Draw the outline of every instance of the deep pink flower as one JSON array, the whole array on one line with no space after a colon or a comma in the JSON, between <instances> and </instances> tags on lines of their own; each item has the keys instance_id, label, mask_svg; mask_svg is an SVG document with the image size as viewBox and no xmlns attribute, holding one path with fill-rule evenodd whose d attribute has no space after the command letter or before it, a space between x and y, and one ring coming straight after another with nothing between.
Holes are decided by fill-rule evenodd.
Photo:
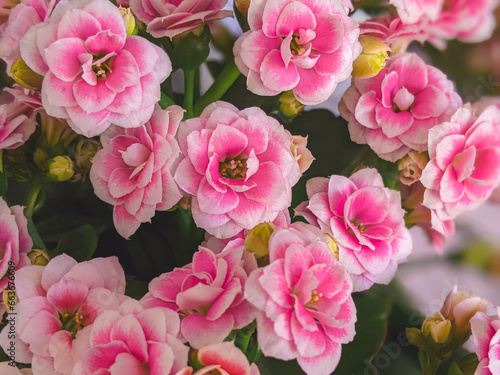
<instances>
[{"instance_id":1,"label":"deep pink flower","mask_svg":"<svg viewBox=\"0 0 500 375\"><path fill-rule=\"evenodd\" d=\"M442 123L429 131L429 151L430 161L422 172L421 181L426 189L423 202L426 207L435 210L440 220L447 220L452 219L466 210L476 208L487 199L500 180L500 110L492 105L485 110L477 117L466 107L459 109L448 122Z\"/></svg>"},{"instance_id":2,"label":"deep pink flower","mask_svg":"<svg viewBox=\"0 0 500 375\"><path fill-rule=\"evenodd\" d=\"M479 362L475 375L493 375L497 374L500 368L500 309L497 307L497 316L489 317L483 312L478 312L470 321L472 336L474 341Z\"/></svg>"},{"instance_id":3,"label":"deep pink flower","mask_svg":"<svg viewBox=\"0 0 500 375\"><path fill-rule=\"evenodd\" d=\"M299 166L291 151L291 136L277 120L268 116L258 107L247 108L241 111L229 103L219 101L208 106L198 118L189 119L181 124L178 139L184 157L181 161L175 173L175 179L179 186L192 197L192 211L194 220L197 225L216 237L227 238L234 236L244 229L251 229L260 222L274 220L279 212L289 207L291 203L291 188L300 178Z\"/></svg>"},{"instance_id":4,"label":"deep pink flower","mask_svg":"<svg viewBox=\"0 0 500 375\"><path fill-rule=\"evenodd\" d=\"M274 231L269 240L269 251L270 265L251 272L245 288L245 296L259 311L257 318L258 343L264 355L284 360L296 359L303 370L310 375L328 375L336 368L341 354L341 345L351 341L355 333L356 309L351 296L352 284L349 275L338 261L325 241L324 235L315 227L302 223L294 223L288 228L279 228Z\"/></svg>"},{"instance_id":5,"label":"deep pink flower","mask_svg":"<svg viewBox=\"0 0 500 375\"><path fill-rule=\"evenodd\" d=\"M349 130L351 138L356 143L367 144L382 158L393 162L401 158L411 150L422 152L427 150L427 138L428 130L438 124L449 120L462 103L460 96L454 90L453 83L439 70L426 64L417 54L403 53L394 56L389 60L385 68L377 75L370 79L359 79L353 78L351 87L346 91L339 106L340 113L349 123Z\"/></svg>"},{"instance_id":6,"label":"deep pink flower","mask_svg":"<svg viewBox=\"0 0 500 375\"><path fill-rule=\"evenodd\" d=\"M228 0L165 0L160 3L150 0L130 0L130 6L133 12L139 19L147 24L147 31L156 38L167 37L171 38L184 32L191 31L201 26L205 23L212 22L227 17L231 17L233 13L230 10L221 10L226 4Z\"/></svg>"},{"instance_id":7,"label":"deep pink flower","mask_svg":"<svg viewBox=\"0 0 500 375\"><path fill-rule=\"evenodd\" d=\"M144 309L136 300L127 300L116 310L105 311L99 315L91 326L87 327L88 343L88 349L81 354L81 360L74 368L72 375L122 374L133 375L153 375L157 374L172 375L186 366L189 348L183 344L177 337L180 325L179 318L176 313L169 309L158 307Z\"/></svg>"},{"instance_id":8,"label":"deep pink flower","mask_svg":"<svg viewBox=\"0 0 500 375\"><path fill-rule=\"evenodd\" d=\"M35 72L44 76L42 87L42 97L43 105L49 115L66 119L72 128L78 133L89 137L101 134L112 124L127 128L139 127L151 117L155 104L160 100L160 84L171 73L171 64L167 55L161 48L138 36L127 36L123 18L117 7L107 0L88 0L75 2L68 0L64 0L55 9L48 21L30 28L21 43L21 53L24 60Z\"/></svg>"},{"instance_id":9,"label":"deep pink flower","mask_svg":"<svg viewBox=\"0 0 500 375\"><path fill-rule=\"evenodd\" d=\"M464 42L476 43L486 40L490 38L496 26L496 23L493 11L498 5L498 0L478 0L474 1L462 0L389 0L396 7L403 22L408 24L423 23L423 28L432 37L431 41L439 47L443 48L447 45L442 40L458 39Z\"/></svg>"},{"instance_id":10,"label":"deep pink flower","mask_svg":"<svg viewBox=\"0 0 500 375\"><path fill-rule=\"evenodd\" d=\"M398 263L408 256L412 249L412 241L409 231L405 228L404 211L401 207L401 197L399 192L385 187L379 173L374 169L365 168L355 173L349 178L333 174L329 179L321 177L310 179L306 185L309 200L300 204L296 209L296 213L302 215L312 224L316 224L325 232L330 234L337 244L339 260L352 275L355 291L366 290L375 283L388 284L396 272Z\"/></svg>"},{"instance_id":11,"label":"deep pink flower","mask_svg":"<svg viewBox=\"0 0 500 375\"><path fill-rule=\"evenodd\" d=\"M251 1L248 13L248 21L250 29L237 40L234 47L235 62L240 70L247 78L247 88L258 95L275 95L285 91L292 90L295 96L300 102L311 105L323 102L332 94L338 83L348 78L352 71L352 64L361 51L361 47L358 41L359 32L358 23L346 15L348 12L343 5L349 5L344 1L336 0L332 1L324 0L319 1L303 0L287 1L268 0L264 1Z\"/></svg>"},{"instance_id":12,"label":"deep pink flower","mask_svg":"<svg viewBox=\"0 0 500 375\"><path fill-rule=\"evenodd\" d=\"M17 316L17 331L21 340L28 345L33 355L32 365L34 373L47 374L70 374L80 355L81 344L79 332L85 327L93 323L95 319L102 311L117 308L125 290L125 278L124 273L116 257L106 258L96 258L87 262L79 263L64 253L54 258L45 266L29 266L23 268L16 273L16 291L19 301L15 309Z\"/></svg>"},{"instance_id":13,"label":"deep pink flower","mask_svg":"<svg viewBox=\"0 0 500 375\"><path fill-rule=\"evenodd\" d=\"M167 210L174 206L182 197L172 176L171 169L180 154L180 150L175 137L179 123L183 115L183 109L178 106L172 106L164 110L157 106L150 120L139 128L125 129L113 126L100 137L103 147L95 156L92 161L93 165L90 172L90 178L97 196L106 202L114 206L113 217L115 226L119 234L126 238L130 237L139 227L141 223L149 221L154 215L156 210Z\"/></svg>"},{"instance_id":14,"label":"deep pink flower","mask_svg":"<svg viewBox=\"0 0 500 375\"><path fill-rule=\"evenodd\" d=\"M35 131L37 123L35 118L35 114L32 108L18 101L12 94L4 94L8 96L5 104L0 104L0 149L13 149L18 147L25 143L31 135Z\"/></svg>"},{"instance_id":15,"label":"deep pink flower","mask_svg":"<svg viewBox=\"0 0 500 375\"><path fill-rule=\"evenodd\" d=\"M211 344L222 342L232 330L242 328L252 322L255 317L254 310L250 304L243 298L243 289L247 278L247 274L242 265L242 258L245 251L244 247L235 248L216 255L210 250L200 246L199 251L194 254L192 263L164 274L152 280L149 286L149 292L142 300L144 307L162 306L169 308L177 312L181 318L181 327L180 334L193 347L198 349Z\"/></svg>"},{"instance_id":16,"label":"deep pink flower","mask_svg":"<svg viewBox=\"0 0 500 375\"><path fill-rule=\"evenodd\" d=\"M176 375L203 375L213 373L227 375L260 375L260 371L254 362L251 366L244 354L235 346L233 342L223 342L206 346L197 351L197 360L204 366L193 373L192 367L187 367L177 373Z\"/></svg>"}]
</instances>

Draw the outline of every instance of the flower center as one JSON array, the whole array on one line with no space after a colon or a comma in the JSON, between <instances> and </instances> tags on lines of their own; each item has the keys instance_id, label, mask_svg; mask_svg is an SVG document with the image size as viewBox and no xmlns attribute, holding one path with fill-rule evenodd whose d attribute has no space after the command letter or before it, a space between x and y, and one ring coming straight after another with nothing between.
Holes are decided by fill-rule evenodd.
<instances>
[{"instance_id":1,"label":"flower center","mask_svg":"<svg viewBox=\"0 0 500 375\"><path fill-rule=\"evenodd\" d=\"M223 177L234 180L240 180L245 178L245 173L247 169L246 163L246 159L228 158L224 161L219 163L219 167L220 175Z\"/></svg>"},{"instance_id":2,"label":"flower center","mask_svg":"<svg viewBox=\"0 0 500 375\"><path fill-rule=\"evenodd\" d=\"M299 40L300 36L294 33L293 38L290 44L291 52L293 56L302 56L307 50L304 46L299 43Z\"/></svg>"},{"instance_id":3,"label":"flower center","mask_svg":"<svg viewBox=\"0 0 500 375\"><path fill-rule=\"evenodd\" d=\"M108 60L103 62L92 66L92 70L98 79L103 79L107 78L107 75L112 72L112 70L110 66L110 61L111 59Z\"/></svg>"},{"instance_id":4,"label":"flower center","mask_svg":"<svg viewBox=\"0 0 500 375\"><path fill-rule=\"evenodd\" d=\"M323 294L321 293L319 293L315 290L313 290L311 294L311 298L308 303L304 306L307 308L317 309L319 306L320 300L323 296Z\"/></svg>"},{"instance_id":5,"label":"flower center","mask_svg":"<svg viewBox=\"0 0 500 375\"><path fill-rule=\"evenodd\" d=\"M82 322L84 317L77 312L72 316L70 316L67 312L63 315L59 314L60 315L60 319L62 323L62 329L67 331L71 333L72 338L75 339L77 333L83 329L83 324Z\"/></svg>"}]
</instances>

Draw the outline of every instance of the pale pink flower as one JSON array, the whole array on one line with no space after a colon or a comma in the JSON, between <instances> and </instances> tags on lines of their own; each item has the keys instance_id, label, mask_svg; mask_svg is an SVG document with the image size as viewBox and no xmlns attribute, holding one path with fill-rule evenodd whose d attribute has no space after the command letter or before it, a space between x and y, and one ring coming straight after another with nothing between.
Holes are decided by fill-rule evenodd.
<instances>
[{"instance_id":1,"label":"pale pink flower","mask_svg":"<svg viewBox=\"0 0 500 375\"><path fill-rule=\"evenodd\" d=\"M171 309L178 313L181 319L180 336L193 347L199 349L205 346L223 341L232 330L243 328L254 320L255 316L254 309L243 297L244 287L247 277L247 273L242 266L242 258L245 251L244 246L225 251L216 255L210 250L200 246L199 251L194 254L192 263L164 274L152 280L149 286L149 293L141 300L145 307L163 306Z\"/></svg>"},{"instance_id":2,"label":"pale pink flower","mask_svg":"<svg viewBox=\"0 0 500 375\"><path fill-rule=\"evenodd\" d=\"M356 309L351 296L352 288L351 280L344 268L337 260L326 242L322 233L315 227L302 223L296 223L288 228L278 228L272 234L269 241L269 252L270 264L251 273L245 286L245 296L259 311L257 318L257 339L263 354L283 360L297 359L299 365L309 375L329 375L336 367L341 357L341 345L351 341L355 333Z\"/></svg>"},{"instance_id":3,"label":"pale pink flower","mask_svg":"<svg viewBox=\"0 0 500 375\"><path fill-rule=\"evenodd\" d=\"M234 236L245 229L251 229L261 222L274 220L279 212L289 207L291 203L291 188L300 178L299 166L291 151L291 138L289 134L277 120L268 116L260 108L252 107L240 111L231 104L221 101L208 105L199 118L189 119L181 124L178 137L183 157L175 173L175 180L181 189L192 196L192 212L194 220L197 225L216 237L227 238Z\"/></svg>"},{"instance_id":4,"label":"pale pink flower","mask_svg":"<svg viewBox=\"0 0 500 375\"><path fill-rule=\"evenodd\" d=\"M320 177L311 179L306 184L307 193L309 200L300 204L295 211L306 218L310 223L319 226L324 232L329 233L337 244L339 260L352 275L355 291L366 290L375 283L388 284L396 272L398 263L408 256L412 249L412 241L409 231L405 228L404 211L401 207L401 196L397 191L384 187L382 178L377 170L366 168L355 173L349 178L333 174L329 179Z\"/></svg>"},{"instance_id":5,"label":"pale pink flower","mask_svg":"<svg viewBox=\"0 0 500 375\"><path fill-rule=\"evenodd\" d=\"M214 373L228 375L260 375L260 372L258 368L254 363L250 365L244 354L235 346L233 342L223 342L206 346L197 351L196 358L204 366L193 373L193 367L187 367L178 372L176 375L202 375Z\"/></svg>"},{"instance_id":6,"label":"pale pink flower","mask_svg":"<svg viewBox=\"0 0 500 375\"><path fill-rule=\"evenodd\" d=\"M167 37L171 38L182 33L193 30L201 26L205 23L216 21L233 15L232 11L222 9L226 4L228 0L165 0L160 3L150 0L130 0L130 6L133 12L141 21L145 22L147 26L146 31L156 38Z\"/></svg>"},{"instance_id":7,"label":"pale pink flower","mask_svg":"<svg viewBox=\"0 0 500 375\"><path fill-rule=\"evenodd\" d=\"M497 375L500 368L500 309L497 307L497 316L490 317L483 312L478 312L470 321L473 341L474 341L479 362L479 364L474 374L477 375Z\"/></svg>"},{"instance_id":8,"label":"pale pink flower","mask_svg":"<svg viewBox=\"0 0 500 375\"><path fill-rule=\"evenodd\" d=\"M115 226L119 234L125 238L130 237L139 227L141 223L148 222L154 215L156 210L165 211L174 206L182 197L173 178L171 170L180 153L179 147L175 135L184 112L180 106L172 106L164 110L157 106L150 120L139 128L125 129L114 126L100 136L104 149L99 150L92 160L93 164L90 173L90 178L97 196L106 202L114 206L113 217Z\"/></svg>"},{"instance_id":9,"label":"pale pink flower","mask_svg":"<svg viewBox=\"0 0 500 375\"><path fill-rule=\"evenodd\" d=\"M107 0L87 0L77 1L63 0L55 9L48 21L30 28L21 43L21 54L27 65L37 73L44 76L42 87L42 101L45 109L50 116L66 119L75 132L89 137L101 134L112 124L127 128L139 127L151 117L155 104L160 100L160 84L171 73L171 64L167 55L161 48L138 36L127 36L123 18L117 7Z\"/></svg>"},{"instance_id":10,"label":"pale pink flower","mask_svg":"<svg viewBox=\"0 0 500 375\"><path fill-rule=\"evenodd\" d=\"M54 258L45 266L27 266L18 271L16 275L16 290L19 300L15 310L17 314L17 331L21 340L29 345L29 349L33 354L32 366L35 373L46 374L69 374L81 355L82 339L80 333L83 328L93 323L95 319L102 311L118 307L125 291L125 278L124 273L116 257L93 259L87 262L78 263L72 258L64 254Z\"/></svg>"},{"instance_id":11,"label":"pale pink flower","mask_svg":"<svg viewBox=\"0 0 500 375\"><path fill-rule=\"evenodd\" d=\"M177 337L179 331L180 323L178 315L170 309L159 307L144 309L136 300L127 300L116 310L105 311L98 316L92 325L86 328L88 337L88 349L81 354L81 361L77 363L71 374L76 375L118 374L137 375L147 375L152 374L173 375L186 366L189 348L182 343Z\"/></svg>"},{"instance_id":12,"label":"pale pink flower","mask_svg":"<svg viewBox=\"0 0 500 375\"><path fill-rule=\"evenodd\" d=\"M312 163L315 159L310 151L307 147L307 137L297 136L292 136L292 144L291 149L293 154L299 165L300 171L303 174L308 170Z\"/></svg>"},{"instance_id":13,"label":"pale pink flower","mask_svg":"<svg viewBox=\"0 0 500 375\"><path fill-rule=\"evenodd\" d=\"M13 149L23 145L34 132L37 124L33 110L33 109L19 101L14 95L6 94L7 98L5 103L0 105L0 150L5 149ZM6 88L3 93L7 92Z\"/></svg>"},{"instance_id":14,"label":"pale pink flower","mask_svg":"<svg viewBox=\"0 0 500 375\"><path fill-rule=\"evenodd\" d=\"M453 322L454 333L457 334L470 330L470 319L478 312L486 312L488 305L488 303L483 297L477 296L472 292L468 291L458 290L458 287L455 285L446 298L441 311L443 317Z\"/></svg>"},{"instance_id":15,"label":"pale pink flower","mask_svg":"<svg viewBox=\"0 0 500 375\"><path fill-rule=\"evenodd\" d=\"M442 123L429 131L429 151L430 161L422 172L421 181L425 189L423 204L430 209L435 210L440 220L451 220L466 210L474 209L486 200L500 181L500 110L493 106L485 110L476 118L467 106L459 109L448 122Z\"/></svg>"},{"instance_id":16,"label":"pale pink flower","mask_svg":"<svg viewBox=\"0 0 500 375\"><path fill-rule=\"evenodd\" d=\"M0 26L0 58L7 62L7 70L10 74L10 67L14 61L21 57L20 48L21 40L30 28L35 25L46 21L49 17L53 9L60 0L21 0L10 12L7 22Z\"/></svg>"},{"instance_id":17,"label":"pale pink flower","mask_svg":"<svg viewBox=\"0 0 500 375\"><path fill-rule=\"evenodd\" d=\"M362 50L358 41L359 31L358 22L347 16L348 10L342 5L349 5L344 1L336 0L330 1L324 0L320 1L300 0L291 1L263 0L250 2L248 21L250 29L237 40L234 47L235 62L239 69L247 78L247 88L254 93L260 95L276 95L285 91L292 90L297 100L304 104L314 105L326 101L340 82L348 78L352 71L352 64Z\"/></svg>"},{"instance_id":18,"label":"pale pink flower","mask_svg":"<svg viewBox=\"0 0 500 375\"><path fill-rule=\"evenodd\" d=\"M0 26L4 24L7 21L11 11L17 4L18 6L18 1L16 0L0 0Z\"/></svg>"},{"instance_id":19,"label":"pale pink flower","mask_svg":"<svg viewBox=\"0 0 500 375\"><path fill-rule=\"evenodd\" d=\"M389 0L396 7L403 22L408 24L423 23L423 28L431 37L431 41L439 47L443 48L447 45L443 40L457 39L466 42L476 43L486 40L490 38L496 26L496 23L493 11L498 5L498 0L479 0L475 1L459 0Z\"/></svg>"},{"instance_id":20,"label":"pale pink flower","mask_svg":"<svg viewBox=\"0 0 500 375\"><path fill-rule=\"evenodd\" d=\"M389 60L385 68L377 75L370 79L359 79L353 78L351 87L345 93L339 106L340 114L347 120L351 139L356 143L367 144L382 158L393 162L401 158L411 150L422 152L427 150L427 138L428 130L438 124L449 120L462 103L460 96L454 90L453 83L447 79L443 73L436 68L425 64L423 60L415 54L409 53L402 53L394 56Z\"/></svg>"}]
</instances>

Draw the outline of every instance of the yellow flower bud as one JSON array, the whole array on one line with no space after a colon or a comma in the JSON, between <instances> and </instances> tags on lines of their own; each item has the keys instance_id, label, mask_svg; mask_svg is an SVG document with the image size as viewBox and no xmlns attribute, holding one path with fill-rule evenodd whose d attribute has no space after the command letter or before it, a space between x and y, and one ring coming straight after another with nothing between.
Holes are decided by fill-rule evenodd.
<instances>
[{"instance_id":1,"label":"yellow flower bud","mask_svg":"<svg viewBox=\"0 0 500 375\"><path fill-rule=\"evenodd\" d=\"M49 179L55 182L61 182L69 180L74 174L74 167L73 162L69 156L63 155L65 156L57 156L51 159L47 163L48 175Z\"/></svg>"},{"instance_id":2,"label":"yellow flower bud","mask_svg":"<svg viewBox=\"0 0 500 375\"><path fill-rule=\"evenodd\" d=\"M16 291L14 290L5 289L2 294L2 301L5 308L8 312L12 310L15 305L19 302Z\"/></svg>"},{"instance_id":3,"label":"yellow flower bud","mask_svg":"<svg viewBox=\"0 0 500 375\"><path fill-rule=\"evenodd\" d=\"M137 35L138 33L138 29L136 25L135 19L132 13L130 8L124 8L120 6L119 9L122 15L126 27L126 31L127 35Z\"/></svg>"},{"instance_id":4,"label":"yellow flower bud","mask_svg":"<svg viewBox=\"0 0 500 375\"><path fill-rule=\"evenodd\" d=\"M43 266L47 265L50 260L50 258L46 251L39 249L33 249L29 254L28 252L28 256L33 266L34 265L38 265Z\"/></svg>"},{"instance_id":5,"label":"yellow flower bud","mask_svg":"<svg viewBox=\"0 0 500 375\"><path fill-rule=\"evenodd\" d=\"M83 138L76 144L75 151L75 161L78 166L87 170L91 170L90 169L92 165L91 161L99 149L103 148L99 142L92 139Z\"/></svg>"},{"instance_id":6,"label":"yellow flower bud","mask_svg":"<svg viewBox=\"0 0 500 375\"><path fill-rule=\"evenodd\" d=\"M254 254L257 260L266 256L268 256L269 252L268 246L269 242L269 238L276 228L276 226L272 223L268 222L259 224L252 229L248 234L245 239L245 244L246 250Z\"/></svg>"},{"instance_id":7,"label":"yellow flower bud","mask_svg":"<svg viewBox=\"0 0 500 375\"><path fill-rule=\"evenodd\" d=\"M250 7L251 0L234 0L234 3L239 12L244 16L247 17L248 13L249 5Z\"/></svg>"},{"instance_id":8,"label":"yellow flower bud","mask_svg":"<svg viewBox=\"0 0 500 375\"><path fill-rule=\"evenodd\" d=\"M279 98L280 106L279 108L280 112L289 117L294 117L303 112L305 106L296 99L292 91L283 92Z\"/></svg>"},{"instance_id":9,"label":"yellow flower bud","mask_svg":"<svg viewBox=\"0 0 500 375\"><path fill-rule=\"evenodd\" d=\"M430 334L433 340L438 344L442 344L446 342L449 338L452 325L450 320L446 319L441 313L437 313L431 317L427 317L424 321L422 325L422 332L427 338Z\"/></svg>"},{"instance_id":10,"label":"yellow flower bud","mask_svg":"<svg viewBox=\"0 0 500 375\"><path fill-rule=\"evenodd\" d=\"M43 77L32 70L24 61L20 56L12 65L11 68L11 72L12 76L16 83L25 88L32 90L40 90L42 85Z\"/></svg>"},{"instance_id":11,"label":"yellow flower bud","mask_svg":"<svg viewBox=\"0 0 500 375\"><path fill-rule=\"evenodd\" d=\"M370 78L376 76L384 67L389 56L387 52L391 51L389 46L378 39L371 36L363 35L358 37L363 49L361 54L354 62L352 76L357 78L364 79Z\"/></svg>"}]
</instances>

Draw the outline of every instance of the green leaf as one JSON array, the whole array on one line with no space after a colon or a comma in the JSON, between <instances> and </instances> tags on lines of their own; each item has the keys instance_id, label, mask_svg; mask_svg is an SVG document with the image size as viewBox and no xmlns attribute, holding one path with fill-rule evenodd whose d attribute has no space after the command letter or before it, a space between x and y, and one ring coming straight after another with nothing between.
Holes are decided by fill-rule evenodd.
<instances>
[{"instance_id":1,"label":"green leaf","mask_svg":"<svg viewBox=\"0 0 500 375\"><path fill-rule=\"evenodd\" d=\"M90 224L86 224L62 236L57 245L56 254L60 254L64 253L74 258L78 262L83 262L91 259L97 247L98 241L98 235L95 229Z\"/></svg>"},{"instance_id":2,"label":"green leaf","mask_svg":"<svg viewBox=\"0 0 500 375\"><path fill-rule=\"evenodd\" d=\"M90 224L99 235L110 226L110 220L106 218L84 216L71 213L60 213L62 214L57 214L49 218L38 222L37 227L41 237L47 242L57 242L64 236L78 228L86 224Z\"/></svg>"},{"instance_id":3,"label":"green leaf","mask_svg":"<svg viewBox=\"0 0 500 375\"><path fill-rule=\"evenodd\" d=\"M161 94L161 98L158 104L163 109L165 109L170 106L175 104L175 102L169 97L162 92Z\"/></svg>"},{"instance_id":4,"label":"green leaf","mask_svg":"<svg viewBox=\"0 0 500 375\"><path fill-rule=\"evenodd\" d=\"M260 371L260 375L275 375L279 374L296 375L300 375L304 374L304 372L295 360L289 361L281 361L270 357L260 356L256 363Z\"/></svg>"},{"instance_id":5,"label":"green leaf","mask_svg":"<svg viewBox=\"0 0 500 375\"><path fill-rule=\"evenodd\" d=\"M460 369L456 362L454 362L450 367L448 373L448 375L464 375L464 374Z\"/></svg>"},{"instance_id":6,"label":"green leaf","mask_svg":"<svg viewBox=\"0 0 500 375\"><path fill-rule=\"evenodd\" d=\"M126 283L126 287L125 294L128 296L137 300L140 300L148 291L148 283L144 281L140 280L127 280Z\"/></svg>"},{"instance_id":7,"label":"green leaf","mask_svg":"<svg viewBox=\"0 0 500 375\"><path fill-rule=\"evenodd\" d=\"M0 171L0 196L6 198L6 196L8 188L8 178L5 172ZM1 158L1 154L0 156Z\"/></svg>"}]
</instances>

